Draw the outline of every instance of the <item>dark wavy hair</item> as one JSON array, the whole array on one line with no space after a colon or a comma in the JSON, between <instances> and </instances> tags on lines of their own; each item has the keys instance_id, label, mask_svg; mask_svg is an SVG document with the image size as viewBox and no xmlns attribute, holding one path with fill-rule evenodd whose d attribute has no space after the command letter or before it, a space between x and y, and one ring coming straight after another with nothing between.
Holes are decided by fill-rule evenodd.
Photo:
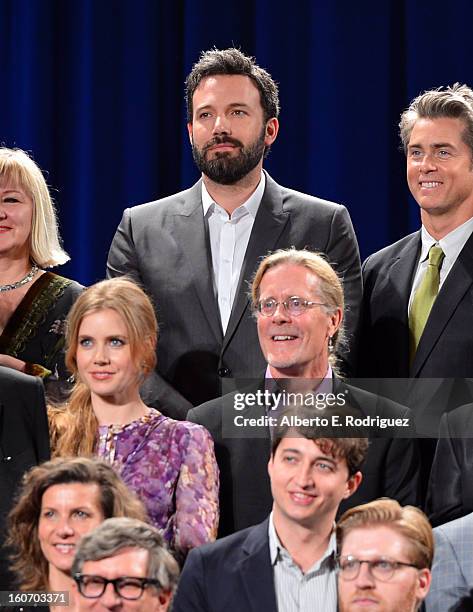
<instances>
[{"instance_id":1,"label":"dark wavy hair","mask_svg":"<svg viewBox=\"0 0 473 612\"><path fill-rule=\"evenodd\" d=\"M56 458L33 468L26 474L16 502L8 517L8 534L7 545L13 549L11 568L17 577L19 588L26 591L42 591L48 588L48 563L41 550L38 535L38 529L43 493L53 485L76 483L87 484L97 484L99 488L101 509L105 518L118 517L127 517L143 520L147 519L146 511L141 502L127 487L110 465L98 459L79 457L73 458Z\"/></svg>"}]
</instances>

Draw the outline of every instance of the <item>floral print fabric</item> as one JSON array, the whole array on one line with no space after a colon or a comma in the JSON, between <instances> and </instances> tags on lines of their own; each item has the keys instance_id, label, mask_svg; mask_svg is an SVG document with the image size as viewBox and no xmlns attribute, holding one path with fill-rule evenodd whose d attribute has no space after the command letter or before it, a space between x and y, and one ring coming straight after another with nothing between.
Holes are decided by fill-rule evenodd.
<instances>
[{"instance_id":1,"label":"floral print fabric","mask_svg":"<svg viewBox=\"0 0 473 612\"><path fill-rule=\"evenodd\" d=\"M152 523L163 532L163 536L171 548L185 555L189 549L215 539L218 525L218 500L219 478L211 436L203 426L184 421L175 421L150 408L150 413L126 425L100 426L96 455L113 465L124 481L138 496L145 505Z\"/></svg>"}]
</instances>

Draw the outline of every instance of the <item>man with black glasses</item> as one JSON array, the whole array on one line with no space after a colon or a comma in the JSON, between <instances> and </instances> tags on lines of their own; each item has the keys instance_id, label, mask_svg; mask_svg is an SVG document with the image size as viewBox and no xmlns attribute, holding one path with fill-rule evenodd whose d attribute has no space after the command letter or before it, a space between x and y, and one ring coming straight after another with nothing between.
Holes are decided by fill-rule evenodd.
<instances>
[{"instance_id":1,"label":"man with black glasses","mask_svg":"<svg viewBox=\"0 0 473 612\"><path fill-rule=\"evenodd\" d=\"M411 506L400 506L398 502L388 499L380 499L373 502L350 509L342 517L338 523L336 532L337 538L339 578L338 583L340 612L357 612L370 609L386 612L413 612L419 609L429 590L434 546L432 530L427 518L418 508Z\"/></svg>"},{"instance_id":2,"label":"man with black glasses","mask_svg":"<svg viewBox=\"0 0 473 612\"><path fill-rule=\"evenodd\" d=\"M123 518L113 518L105 521L97 528L82 539L75 557L72 571L80 596L78 600L80 612L91 610L98 611L113 610L147 612L165 612L168 608L179 574L177 563L166 549L159 531L153 527L135 519Z\"/></svg>"}]
</instances>

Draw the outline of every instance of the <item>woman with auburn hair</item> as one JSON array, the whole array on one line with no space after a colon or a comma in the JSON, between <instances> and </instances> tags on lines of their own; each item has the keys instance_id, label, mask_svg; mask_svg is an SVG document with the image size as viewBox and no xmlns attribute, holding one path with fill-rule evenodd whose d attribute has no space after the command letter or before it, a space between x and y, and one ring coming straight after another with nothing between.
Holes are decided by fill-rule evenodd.
<instances>
[{"instance_id":1,"label":"woman with auburn hair","mask_svg":"<svg viewBox=\"0 0 473 612\"><path fill-rule=\"evenodd\" d=\"M44 269L65 263L69 258L61 246L54 207L44 176L35 162L23 150L0 147L0 365L43 377L48 395L54 398L60 397L70 375L65 369L63 352L64 342L64 320L74 300L83 289L81 285Z\"/></svg>"},{"instance_id":2,"label":"woman with auburn hair","mask_svg":"<svg viewBox=\"0 0 473 612\"><path fill-rule=\"evenodd\" d=\"M210 434L202 426L184 421L176 421L145 405L139 394L140 385L156 364L157 323L152 304L142 289L128 279L117 278L97 283L84 291L71 310L68 318L66 363L76 379L68 404L61 409L50 409L53 453L57 455L95 455L110 462L120 474L125 482L143 501L153 524L162 531L166 541L182 560L189 549L215 539L218 523L218 471Z\"/></svg>"},{"instance_id":3,"label":"woman with auburn hair","mask_svg":"<svg viewBox=\"0 0 473 612\"><path fill-rule=\"evenodd\" d=\"M9 515L8 544L13 551L12 569L17 577L18 588L25 591L69 591L71 597L74 582L70 574L76 548L80 538L104 520L113 517L129 517L146 521L146 512L142 504L126 486L110 465L99 459L77 458L57 458L32 468L26 475L16 503Z\"/></svg>"}]
</instances>

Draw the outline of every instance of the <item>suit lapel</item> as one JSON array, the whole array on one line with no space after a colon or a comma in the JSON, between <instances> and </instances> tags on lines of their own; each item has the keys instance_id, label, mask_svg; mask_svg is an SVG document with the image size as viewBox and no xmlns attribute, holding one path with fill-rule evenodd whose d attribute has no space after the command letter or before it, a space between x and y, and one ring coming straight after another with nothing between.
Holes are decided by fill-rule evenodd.
<instances>
[{"instance_id":1,"label":"suit lapel","mask_svg":"<svg viewBox=\"0 0 473 612\"><path fill-rule=\"evenodd\" d=\"M218 341L221 342L223 335L218 307L213 291L212 266L209 241L204 221L201 194L201 181L198 181L189 191L189 196L180 212L175 215L175 236L178 237L186 257L188 273L192 279L195 289L210 326Z\"/></svg>"},{"instance_id":2,"label":"suit lapel","mask_svg":"<svg viewBox=\"0 0 473 612\"><path fill-rule=\"evenodd\" d=\"M255 612L276 612L277 608L273 572L271 564L269 548L268 523L268 519L252 529L242 547L244 557L240 565L239 570L241 578L241 584L243 584L248 598L248 610Z\"/></svg>"},{"instance_id":3,"label":"suit lapel","mask_svg":"<svg viewBox=\"0 0 473 612\"><path fill-rule=\"evenodd\" d=\"M413 278L415 273L416 265L419 255L421 243L420 238L420 232L415 232L404 245L388 272L388 282L390 286L389 292L390 300L386 307L392 315L395 320L400 321L400 332L397 339L398 343L396 347L391 347L388 349L396 352L400 371L398 375L408 377L409 367L409 338L408 307Z\"/></svg>"},{"instance_id":4,"label":"suit lapel","mask_svg":"<svg viewBox=\"0 0 473 612\"><path fill-rule=\"evenodd\" d=\"M444 330L458 305L473 283L473 233L464 246L443 285L434 303L419 344L411 369L411 377L417 376Z\"/></svg>"},{"instance_id":5,"label":"suit lapel","mask_svg":"<svg viewBox=\"0 0 473 612\"><path fill-rule=\"evenodd\" d=\"M283 210L283 203L280 186L266 173L266 185L264 194L255 219L241 270L238 287L224 340L223 351L234 333L249 303L248 297L249 283L256 269L259 259L275 249L279 238L289 218L289 213Z\"/></svg>"}]
</instances>

